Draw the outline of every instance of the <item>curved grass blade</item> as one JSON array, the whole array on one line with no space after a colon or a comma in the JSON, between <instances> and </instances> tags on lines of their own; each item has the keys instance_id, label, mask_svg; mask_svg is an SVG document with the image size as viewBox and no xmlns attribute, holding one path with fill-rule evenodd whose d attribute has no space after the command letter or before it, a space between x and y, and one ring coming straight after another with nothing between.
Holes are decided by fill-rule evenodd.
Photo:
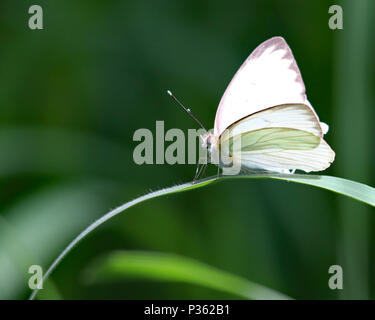
<instances>
[{"instance_id":1,"label":"curved grass blade","mask_svg":"<svg viewBox=\"0 0 375 320\"><path fill-rule=\"evenodd\" d=\"M255 283L243 278L218 269L190 258L172 254L153 252L129 251L120 251L109 254L92 265L87 271L87 279L90 283L120 278L145 278L150 280L175 282L179 282L200 285L205 287L233 294L246 299L271 300L279 300L290 299L290 297L276 291Z\"/></svg>"},{"instance_id":2,"label":"curved grass blade","mask_svg":"<svg viewBox=\"0 0 375 320\"><path fill-rule=\"evenodd\" d=\"M341 178L329 176L292 174L288 175L272 174L256 174L252 175L227 176L217 177L211 177L197 181L195 184L191 182L163 189L149 193L126 203L118 207L104 215L89 226L84 230L64 249L47 270L43 277L44 282L51 273L66 255L77 245L79 241L86 237L89 233L105 222L118 214L135 205L144 201L162 196L198 188L223 180L236 179L249 179L266 178L293 182L310 185L329 190L347 196L375 207L375 188L356 182ZM35 289L31 294L30 299L34 299L39 289Z\"/></svg>"},{"instance_id":3,"label":"curved grass blade","mask_svg":"<svg viewBox=\"0 0 375 320\"><path fill-rule=\"evenodd\" d=\"M287 175L265 174L260 175L234 176L225 176L220 179L232 179L255 178L268 178L293 182L310 185L331 191L354 199L372 206L375 206L375 188L361 183L350 180L337 177L320 175L291 174Z\"/></svg>"}]
</instances>

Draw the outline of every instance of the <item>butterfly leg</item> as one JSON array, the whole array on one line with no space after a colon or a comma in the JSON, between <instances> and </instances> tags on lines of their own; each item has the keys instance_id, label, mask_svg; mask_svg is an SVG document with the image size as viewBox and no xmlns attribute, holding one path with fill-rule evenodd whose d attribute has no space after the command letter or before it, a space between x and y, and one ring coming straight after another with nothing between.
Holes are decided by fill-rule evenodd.
<instances>
[{"instance_id":1,"label":"butterfly leg","mask_svg":"<svg viewBox=\"0 0 375 320\"><path fill-rule=\"evenodd\" d=\"M199 177L205 173L207 166L207 164L202 164L199 168L199 170L197 170L195 176L193 180L193 184L197 181Z\"/></svg>"},{"instance_id":2,"label":"butterfly leg","mask_svg":"<svg viewBox=\"0 0 375 320\"><path fill-rule=\"evenodd\" d=\"M200 175L203 176L204 176L207 166L207 164L204 164L203 167L202 171Z\"/></svg>"},{"instance_id":3,"label":"butterfly leg","mask_svg":"<svg viewBox=\"0 0 375 320\"><path fill-rule=\"evenodd\" d=\"M192 181L193 185L196 181L198 177L200 169L200 165L199 160L196 167L195 175L193 179L193 183Z\"/></svg>"}]
</instances>

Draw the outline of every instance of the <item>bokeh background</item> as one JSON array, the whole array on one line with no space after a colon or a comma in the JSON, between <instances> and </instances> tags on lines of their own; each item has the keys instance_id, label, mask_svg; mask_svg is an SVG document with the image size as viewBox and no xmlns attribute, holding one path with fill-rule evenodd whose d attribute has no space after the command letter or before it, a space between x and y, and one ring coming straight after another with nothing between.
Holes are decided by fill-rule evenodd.
<instances>
[{"instance_id":1,"label":"bokeh background","mask_svg":"<svg viewBox=\"0 0 375 320\"><path fill-rule=\"evenodd\" d=\"M170 89L191 108L205 125L212 128L216 109L221 96L232 77L244 60L259 43L273 36L282 35L291 47L302 73L309 99L322 120L331 126L326 139L336 152L336 162L324 173L374 185L374 49L375 2L371 0L257 1L192 0L172 1L119 0L103 1L46 1L2 0L0 7L0 299L23 299L29 296L27 269L32 263L47 267L64 247L86 226L112 208L149 191L192 180L195 165L136 165L133 161L133 133L141 127L155 131L155 120L165 120L165 128L196 128L195 123L175 105L165 92ZM374 258L373 208L335 194L304 185L273 181L246 180L220 183L198 190L149 201L114 218L84 239L53 273L39 297L46 299L207 299L238 297L195 285L132 279L86 283L84 273L95 259L114 250L141 250L176 254L194 259L277 290L298 299L375 298ZM328 267L334 264L342 265L344 272L344 290L334 292L328 288ZM28 7L33 4L40 4L44 11L44 30L28 29ZM330 30L328 9L331 4L341 5L344 13L344 30Z\"/></svg>"}]
</instances>

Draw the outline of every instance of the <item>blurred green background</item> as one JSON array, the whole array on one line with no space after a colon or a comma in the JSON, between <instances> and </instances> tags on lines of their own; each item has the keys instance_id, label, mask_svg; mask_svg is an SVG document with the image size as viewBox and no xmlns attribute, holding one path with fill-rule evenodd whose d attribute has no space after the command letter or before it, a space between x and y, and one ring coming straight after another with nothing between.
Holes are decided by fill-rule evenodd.
<instances>
[{"instance_id":1,"label":"blurred green background","mask_svg":"<svg viewBox=\"0 0 375 320\"><path fill-rule=\"evenodd\" d=\"M155 129L155 120L165 120L165 128L196 128L195 123L174 104L165 92L170 89L189 106L206 126L212 127L218 102L232 77L244 60L259 43L273 36L282 35L291 47L302 73L309 99L322 120L331 126L326 139L336 153L336 161L324 174L334 175L374 185L374 146L373 142L375 51L373 32L375 24L375 2L371 0L345 1L254 0L229 2L222 0L147 1L143 0L81 1L46 1L2 0L0 6L0 299L23 299L29 295L27 270L32 263L47 267L66 245L86 226L112 208L149 191L192 180L195 165L136 165L133 161L133 132L139 128ZM99 257L114 250L143 250L177 254L197 260L264 285L299 299L375 298L374 258L375 246L373 208L314 187L274 181L249 180L226 182L189 192L149 201L111 220L83 240L54 272L39 298L90 299L214 299L239 297L195 285L131 279L87 284L84 275L89 265ZM344 272L344 291L331 291L328 286L328 267L334 264L342 265ZM28 29L28 7L33 4L41 5L44 11L44 30ZM331 30L328 26L328 7L333 4L343 5L344 30Z\"/></svg>"}]
</instances>

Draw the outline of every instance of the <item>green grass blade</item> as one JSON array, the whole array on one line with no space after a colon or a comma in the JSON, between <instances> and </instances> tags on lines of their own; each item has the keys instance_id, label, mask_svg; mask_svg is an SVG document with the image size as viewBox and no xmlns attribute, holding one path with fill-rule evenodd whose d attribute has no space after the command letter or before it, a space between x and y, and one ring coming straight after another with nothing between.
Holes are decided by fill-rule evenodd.
<instances>
[{"instance_id":1,"label":"green grass blade","mask_svg":"<svg viewBox=\"0 0 375 320\"><path fill-rule=\"evenodd\" d=\"M95 263L88 269L87 278L89 282L97 282L110 279L118 279L119 277L132 278L144 278L152 280L161 281L180 282L199 285L209 288L233 294L246 299L279 300L290 299L288 296L245 279L192 259L173 254L149 252L120 251L112 253Z\"/></svg>"},{"instance_id":2,"label":"green grass blade","mask_svg":"<svg viewBox=\"0 0 375 320\"><path fill-rule=\"evenodd\" d=\"M222 179L262 178L268 178L293 182L310 185L313 186L332 191L339 194L349 197L372 206L375 206L375 188L361 183L341 178L331 176L317 175L294 174L292 175L278 175L262 174L264 175L242 176L237 176L229 177L231 176L222 177Z\"/></svg>"},{"instance_id":3,"label":"green grass blade","mask_svg":"<svg viewBox=\"0 0 375 320\"><path fill-rule=\"evenodd\" d=\"M163 189L149 193L122 205L109 212L97 220L80 233L62 252L55 260L47 270L44 275L43 280L46 280L51 273L61 261L83 238L102 224L118 214L137 204L150 199L171 194L203 187L218 181L233 179L253 179L264 178L288 181L315 186L335 192L368 204L375 207L375 188L356 182L340 178L330 176L308 175L299 175L259 174L257 175L223 176L218 178L212 177L200 180L193 184L191 182ZM36 288L31 294L30 299L34 299L38 291Z\"/></svg>"}]
</instances>

